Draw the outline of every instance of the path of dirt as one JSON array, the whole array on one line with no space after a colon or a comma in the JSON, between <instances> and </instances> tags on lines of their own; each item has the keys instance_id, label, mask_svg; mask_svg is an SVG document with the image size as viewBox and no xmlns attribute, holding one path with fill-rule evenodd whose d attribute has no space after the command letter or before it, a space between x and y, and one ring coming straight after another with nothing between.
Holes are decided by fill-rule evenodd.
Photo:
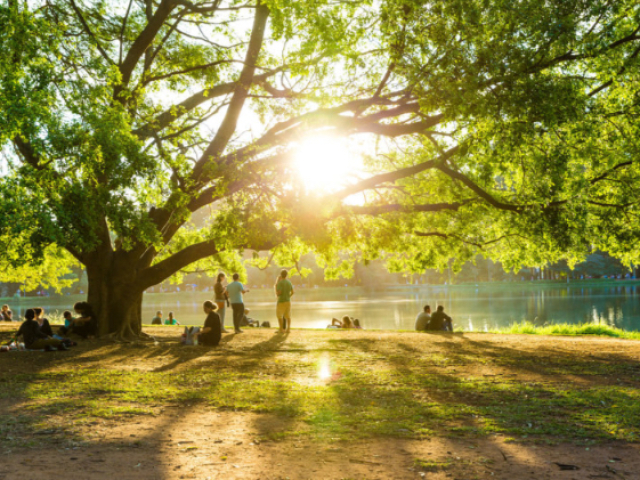
<instances>
[{"instance_id":1,"label":"path of dirt","mask_svg":"<svg viewBox=\"0 0 640 480\"><path fill-rule=\"evenodd\" d=\"M262 479L420 479L440 480L501 479L508 480L541 479L574 480L591 479L640 479L640 446L612 444L588 448L568 445L552 446L528 446L509 443L498 437L477 441L460 441L435 438L427 441L380 439L350 444L292 440L257 442L256 423L266 428L278 428L278 419L244 413L193 412L182 410L154 417L137 418L134 424L99 423L93 427L101 438L99 446L51 450L35 448L4 452L0 460L0 480L42 479L90 479L95 480L146 479ZM575 466L578 470L562 470L558 464ZM416 458L432 464L416 465Z\"/></svg>"}]
</instances>

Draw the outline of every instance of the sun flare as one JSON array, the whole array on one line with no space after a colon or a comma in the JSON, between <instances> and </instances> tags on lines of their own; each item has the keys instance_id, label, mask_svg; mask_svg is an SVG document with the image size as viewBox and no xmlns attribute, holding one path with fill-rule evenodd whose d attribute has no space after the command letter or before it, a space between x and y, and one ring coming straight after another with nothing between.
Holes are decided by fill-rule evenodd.
<instances>
[{"instance_id":1,"label":"sun flare","mask_svg":"<svg viewBox=\"0 0 640 480\"><path fill-rule=\"evenodd\" d=\"M297 147L295 163L299 176L307 191L324 192L337 190L348 184L361 169L361 157L348 149L347 143L344 139L327 135L319 135L304 139Z\"/></svg>"}]
</instances>

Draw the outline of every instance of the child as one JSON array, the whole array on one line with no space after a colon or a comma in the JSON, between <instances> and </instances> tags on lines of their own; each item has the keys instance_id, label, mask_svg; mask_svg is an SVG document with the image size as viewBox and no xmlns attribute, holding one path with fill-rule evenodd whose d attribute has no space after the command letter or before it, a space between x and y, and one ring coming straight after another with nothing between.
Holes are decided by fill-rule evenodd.
<instances>
[{"instance_id":1,"label":"child","mask_svg":"<svg viewBox=\"0 0 640 480\"><path fill-rule=\"evenodd\" d=\"M205 301L203 305L204 314L207 314L203 329L199 332L197 334L198 343L207 346L216 346L219 344L221 337L221 329L220 318L216 312L217 308L211 301Z\"/></svg>"},{"instance_id":2,"label":"child","mask_svg":"<svg viewBox=\"0 0 640 480\"><path fill-rule=\"evenodd\" d=\"M174 318L174 316L173 312L169 312L168 317L169 318L165 321L165 325L180 325L178 321Z\"/></svg>"},{"instance_id":3,"label":"child","mask_svg":"<svg viewBox=\"0 0 640 480\"><path fill-rule=\"evenodd\" d=\"M58 331L59 335L64 335L70 332L71 332L72 328L73 328L75 319L73 317L71 312L67 310L63 312L63 317L65 322L64 326L60 327Z\"/></svg>"},{"instance_id":4,"label":"child","mask_svg":"<svg viewBox=\"0 0 640 480\"><path fill-rule=\"evenodd\" d=\"M63 316L65 323L64 328L69 329L73 324L75 319L73 318L72 313L68 310L67 310L63 312Z\"/></svg>"}]
</instances>

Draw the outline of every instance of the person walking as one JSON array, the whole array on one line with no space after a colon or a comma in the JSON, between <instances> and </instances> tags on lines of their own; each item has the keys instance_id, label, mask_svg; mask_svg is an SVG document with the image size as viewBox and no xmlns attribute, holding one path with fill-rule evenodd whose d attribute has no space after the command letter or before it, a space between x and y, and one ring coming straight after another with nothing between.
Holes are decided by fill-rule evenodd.
<instances>
[{"instance_id":1,"label":"person walking","mask_svg":"<svg viewBox=\"0 0 640 480\"><path fill-rule=\"evenodd\" d=\"M226 288L233 312L233 320L235 333L242 333L240 327L242 319L244 315L244 311L243 294L248 293L250 290L245 290L244 286L239 280L239 273L233 273L233 282L228 284Z\"/></svg>"},{"instance_id":2,"label":"person walking","mask_svg":"<svg viewBox=\"0 0 640 480\"><path fill-rule=\"evenodd\" d=\"M275 290L277 298L277 303L276 312L278 319L280 332L289 332L291 325L291 297L294 293L293 284L287 279L288 271L283 269L275 284Z\"/></svg>"},{"instance_id":3,"label":"person walking","mask_svg":"<svg viewBox=\"0 0 640 480\"><path fill-rule=\"evenodd\" d=\"M224 321L225 323L225 316L227 305L229 302L229 298L227 290L222 282L226 279L226 275L222 272L218 274L216 283L214 287L215 298L215 302L217 306L217 313L220 319L221 329L221 333L229 333L225 328Z\"/></svg>"}]
</instances>

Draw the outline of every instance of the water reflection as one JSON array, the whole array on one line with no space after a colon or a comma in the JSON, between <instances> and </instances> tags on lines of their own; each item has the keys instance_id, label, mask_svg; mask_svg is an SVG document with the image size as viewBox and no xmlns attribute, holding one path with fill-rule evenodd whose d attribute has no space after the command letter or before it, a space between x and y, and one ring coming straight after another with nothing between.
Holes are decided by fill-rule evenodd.
<instances>
[{"instance_id":1,"label":"water reflection","mask_svg":"<svg viewBox=\"0 0 640 480\"><path fill-rule=\"evenodd\" d=\"M367 293L359 289L345 288L345 292L319 289L298 289L293 304L293 327L324 328L330 324L333 317L339 318L346 314L359 319L365 329L413 329L416 316L427 303L435 310L436 305L443 305L458 327L479 331L507 326L511 323L525 320L539 324L559 322L576 323L590 322L614 326L628 330L640 330L640 288L634 285L591 287L576 285L552 287L480 285L467 287L443 287L396 288L381 292ZM143 316L148 323L158 310L174 311L176 318L183 324L202 324L204 320L201 307L202 302L211 298L211 294L206 292L184 292L175 294L152 294L145 297ZM254 319L276 323L274 296L272 290L253 290L244 297ZM55 299L42 299L37 303L48 311L61 311L71 308L73 301L63 297ZM25 306L15 302L9 302L16 318L20 318L34 303Z\"/></svg>"}]
</instances>

